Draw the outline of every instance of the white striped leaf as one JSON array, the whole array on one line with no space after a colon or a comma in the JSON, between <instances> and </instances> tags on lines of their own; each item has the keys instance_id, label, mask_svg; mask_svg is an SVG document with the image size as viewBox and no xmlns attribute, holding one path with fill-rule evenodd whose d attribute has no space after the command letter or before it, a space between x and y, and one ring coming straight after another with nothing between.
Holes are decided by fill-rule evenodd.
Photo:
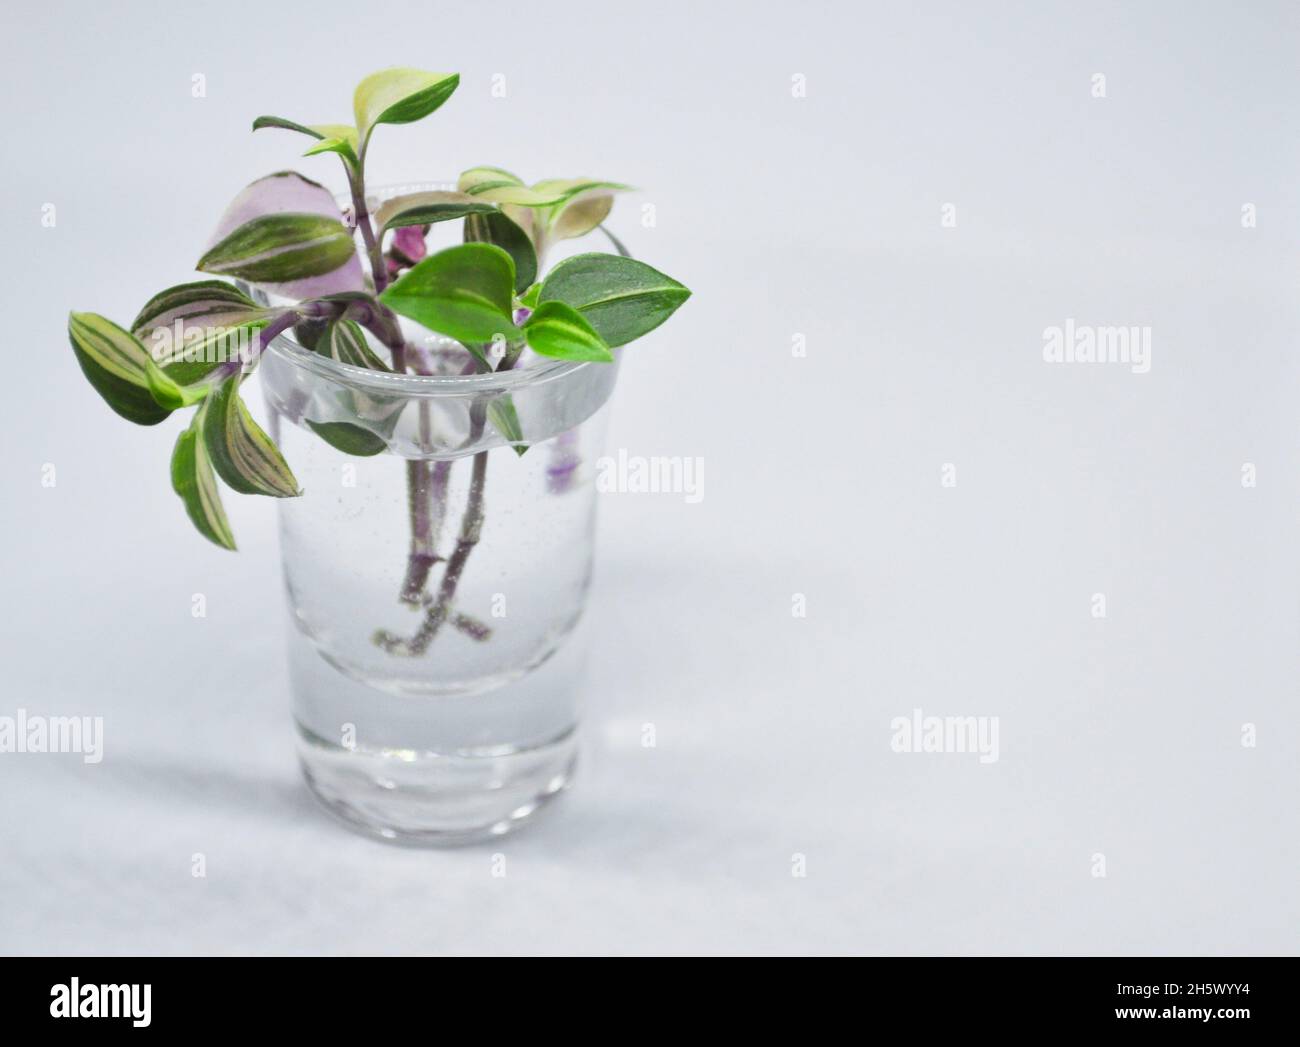
<instances>
[{"instance_id":1,"label":"white striped leaf","mask_svg":"<svg viewBox=\"0 0 1300 1047\"><path fill-rule=\"evenodd\" d=\"M605 362L613 361L613 354L591 323L576 309L560 301L541 301L524 324L523 329L529 346L540 355L569 360Z\"/></svg>"},{"instance_id":2,"label":"white striped leaf","mask_svg":"<svg viewBox=\"0 0 1300 1047\"><path fill-rule=\"evenodd\" d=\"M104 317L90 313L70 313L68 330L71 344L84 375L109 406L119 415L137 424L153 426L170 415L170 408L158 404L150 390L149 375L150 356L142 344L132 335Z\"/></svg>"},{"instance_id":3,"label":"white striped leaf","mask_svg":"<svg viewBox=\"0 0 1300 1047\"><path fill-rule=\"evenodd\" d=\"M322 275L340 268L356 255L352 235L341 222L323 215L307 213L280 213L258 217L237 228L207 252L196 266L200 271L233 276L259 283L278 283Z\"/></svg>"},{"instance_id":4,"label":"white striped leaf","mask_svg":"<svg viewBox=\"0 0 1300 1047\"><path fill-rule=\"evenodd\" d=\"M338 362L357 367L383 371L391 370L385 362L372 350L360 325L350 319L340 318L329 323L316 347L316 351Z\"/></svg>"},{"instance_id":5,"label":"white striped leaf","mask_svg":"<svg viewBox=\"0 0 1300 1047\"><path fill-rule=\"evenodd\" d=\"M354 91L354 114L362 152L374 127L379 124L402 124L416 121L433 112L449 98L459 83L459 74L435 73L400 67L374 73L362 80Z\"/></svg>"},{"instance_id":6,"label":"white striped leaf","mask_svg":"<svg viewBox=\"0 0 1300 1047\"><path fill-rule=\"evenodd\" d=\"M171 477L173 489L181 498L189 517L201 534L223 548L234 550L236 546L221 500L213 469L202 436L203 421L207 407L206 402L196 413L190 426L179 435L171 460Z\"/></svg>"},{"instance_id":7,"label":"white striped leaf","mask_svg":"<svg viewBox=\"0 0 1300 1047\"><path fill-rule=\"evenodd\" d=\"M177 285L154 296L141 310L132 325L133 334L148 348L153 359L173 381L182 386L193 384L209 374L214 368L244 352L250 346L254 336L279 310L262 308L233 286L222 281L208 280Z\"/></svg>"},{"instance_id":8,"label":"white striped leaf","mask_svg":"<svg viewBox=\"0 0 1300 1047\"><path fill-rule=\"evenodd\" d=\"M468 194L455 192L429 191L395 197L383 203L374 214L375 222L383 232L406 226L425 225L461 218L467 215L495 213L497 209L490 202L479 200Z\"/></svg>"},{"instance_id":9,"label":"white striped leaf","mask_svg":"<svg viewBox=\"0 0 1300 1047\"><path fill-rule=\"evenodd\" d=\"M290 498L300 493L297 482L276 446L252 418L238 392L239 376L233 376L212 392L204 405L203 437L207 451L218 474L230 487L241 493Z\"/></svg>"},{"instance_id":10,"label":"white striped leaf","mask_svg":"<svg viewBox=\"0 0 1300 1047\"><path fill-rule=\"evenodd\" d=\"M254 220L265 216L285 214L312 214L331 219L342 224L342 214L332 193L319 184L293 171L281 171L257 180L240 192L225 210L207 246L211 249ZM304 300L342 292L365 291L366 284L359 256L354 249L342 266L321 275L281 282L260 282L267 291L291 299Z\"/></svg>"}]
</instances>

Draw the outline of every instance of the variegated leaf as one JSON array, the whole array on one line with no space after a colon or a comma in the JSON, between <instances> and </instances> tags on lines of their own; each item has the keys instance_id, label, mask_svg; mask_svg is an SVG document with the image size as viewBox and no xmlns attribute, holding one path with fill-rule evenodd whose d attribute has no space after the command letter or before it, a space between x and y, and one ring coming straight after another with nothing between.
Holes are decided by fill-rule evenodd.
<instances>
[{"instance_id":1,"label":"variegated leaf","mask_svg":"<svg viewBox=\"0 0 1300 1047\"><path fill-rule=\"evenodd\" d=\"M338 362L357 367L383 371L391 370L371 348L360 325L350 319L340 318L329 323L316 346L316 351Z\"/></svg>"},{"instance_id":2,"label":"variegated leaf","mask_svg":"<svg viewBox=\"0 0 1300 1047\"><path fill-rule=\"evenodd\" d=\"M555 240L575 238L585 235L600 225L610 214L614 201L612 194L595 191L593 195L577 197L557 207L550 223L549 236Z\"/></svg>"},{"instance_id":3,"label":"variegated leaf","mask_svg":"<svg viewBox=\"0 0 1300 1047\"><path fill-rule=\"evenodd\" d=\"M363 150L373 129L377 124L402 124L416 121L433 112L449 98L459 84L459 75L429 72L401 67L380 71L365 78L354 91L354 115Z\"/></svg>"},{"instance_id":4,"label":"variegated leaf","mask_svg":"<svg viewBox=\"0 0 1300 1047\"><path fill-rule=\"evenodd\" d=\"M217 472L226 483L240 493L290 497L300 494L297 482L277 447L253 419L238 392L239 376L234 376L213 391L206 402L203 435L207 451Z\"/></svg>"},{"instance_id":5,"label":"variegated leaf","mask_svg":"<svg viewBox=\"0 0 1300 1047\"><path fill-rule=\"evenodd\" d=\"M323 275L338 269L356 255L352 234L337 220L320 215L303 213L282 213L256 218L236 229L206 253L195 267L202 271L230 275L257 283L280 283Z\"/></svg>"},{"instance_id":6,"label":"variegated leaf","mask_svg":"<svg viewBox=\"0 0 1300 1047\"><path fill-rule=\"evenodd\" d=\"M288 171L277 173L255 181L239 194L224 213L209 244L212 248L241 227L259 217L284 213L320 215L341 222L342 216L334 196L321 185L295 172ZM282 282L263 282L266 290L292 299L304 300L342 292L362 292L366 286L360 259L354 251L343 265L322 275Z\"/></svg>"},{"instance_id":7,"label":"variegated leaf","mask_svg":"<svg viewBox=\"0 0 1300 1047\"><path fill-rule=\"evenodd\" d=\"M181 498L189 517L201 534L223 548L234 550L236 546L221 500L212 465L205 446L202 433L207 406L206 402L196 413L189 427L179 435L171 460L171 477L173 489Z\"/></svg>"},{"instance_id":8,"label":"variegated leaf","mask_svg":"<svg viewBox=\"0 0 1300 1047\"><path fill-rule=\"evenodd\" d=\"M463 193L471 193L476 186L487 184L504 184L524 187L525 183L515 174L504 169L491 166L483 165L463 171L458 181L458 190Z\"/></svg>"},{"instance_id":9,"label":"variegated leaf","mask_svg":"<svg viewBox=\"0 0 1300 1047\"><path fill-rule=\"evenodd\" d=\"M222 363L244 357L257 333L279 310L262 308L233 286L222 281L210 280L178 285L156 295L141 310L131 329L171 380L184 387L197 382Z\"/></svg>"},{"instance_id":10,"label":"variegated leaf","mask_svg":"<svg viewBox=\"0 0 1300 1047\"><path fill-rule=\"evenodd\" d=\"M539 354L556 358L579 361L611 362L614 355L590 322L576 309L559 301L541 301L524 324L523 329L529 346Z\"/></svg>"},{"instance_id":11,"label":"variegated leaf","mask_svg":"<svg viewBox=\"0 0 1300 1047\"><path fill-rule=\"evenodd\" d=\"M395 197L383 203L374 214L375 221L382 232L401 227L427 225L460 218L470 215L495 213L497 209L490 202L479 200L468 194L455 192L429 191Z\"/></svg>"},{"instance_id":12,"label":"variegated leaf","mask_svg":"<svg viewBox=\"0 0 1300 1047\"><path fill-rule=\"evenodd\" d=\"M170 409L159 404L150 391L149 366L152 362L146 349L134 336L103 317L93 313L71 313L69 319L69 338L78 362L86 378L106 402L117 414L137 424L153 426L170 415Z\"/></svg>"}]
</instances>

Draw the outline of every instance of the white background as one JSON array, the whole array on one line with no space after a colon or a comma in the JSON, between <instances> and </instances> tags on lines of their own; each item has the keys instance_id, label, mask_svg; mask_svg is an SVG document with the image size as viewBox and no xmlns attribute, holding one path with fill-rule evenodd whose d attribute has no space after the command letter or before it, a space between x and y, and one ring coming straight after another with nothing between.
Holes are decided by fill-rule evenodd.
<instances>
[{"instance_id":1,"label":"white background","mask_svg":"<svg viewBox=\"0 0 1300 1047\"><path fill-rule=\"evenodd\" d=\"M9 4L3 12L5 382L0 714L103 715L106 758L0 754L0 950L7 952L504 952L1237 953L1297 951L1297 474L1300 16L1293 4L719 4L655 4ZM439 178L487 162L536 178L586 174L643 185L611 220L633 250L696 292L670 324L625 352L609 449L704 458L705 497L603 495L585 763L574 793L530 831L492 846L433 853L389 848L342 831L313 805L293 763L272 502L227 497L241 552L228 555L194 535L167 483L177 420L142 430L113 417L79 375L63 329L71 307L128 320L152 292L185 279L225 203L251 179L290 166L338 187L335 157L300 159L295 135L248 130L261 112L312 122L347 120L353 83L394 63L462 73L458 94L428 121L379 131L370 171L373 184ZM1066 322L1151 326L1152 370L1043 363L1043 329ZM925 714L999 716L1001 758L891 752L891 718ZM206 594L208 618L191 618L191 594Z\"/></svg>"}]
</instances>

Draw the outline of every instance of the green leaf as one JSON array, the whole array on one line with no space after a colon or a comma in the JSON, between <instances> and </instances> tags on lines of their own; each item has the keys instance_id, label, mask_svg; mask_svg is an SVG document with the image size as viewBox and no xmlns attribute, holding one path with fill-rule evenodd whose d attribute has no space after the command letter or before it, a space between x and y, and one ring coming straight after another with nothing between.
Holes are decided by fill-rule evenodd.
<instances>
[{"instance_id":1,"label":"green leaf","mask_svg":"<svg viewBox=\"0 0 1300 1047\"><path fill-rule=\"evenodd\" d=\"M508 441L520 457L528 450L528 446L522 443L524 438L516 408L509 394L502 394L490 402L487 408L487 418L503 437Z\"/></svg>"},{"instance_id":2,"label":"green leaf","mask_svg":"<svg viewBox=\"0 0 1300 1047\"><path fill-rule=\"evenodd\" d=\"M172 411L190 406L203 400L207 394L209 388L208 384L197 384L181 385L150 358L146 365L146 374L150 392L157 404Z\"/></svg>"},{"instance_id":3,"label":"green leaf","mask_svg":"<svg viewBox=\"0 0 1300 1047\"><path fill-rule=\"evenodd\" d=\"M318 423L304 418L305 423L327 443L349 455L368 457L378 454L385 450L387 445L383 438L367 429L349 422L332 422Z\"/></svg>"},{"instance_id":4,"label":"green leaf","mask_svg":"<svg viewBox=\"0 0 1300 1047\"><path fill-rule=\"evenodd\" d=\"M195 267L202 271L229 275L255 282L278 282L322 275L340 268L354 256L355 249L352 235L341 222L324 215L288 212L261 216L241 225L209 250Z\"/></svg>"},{"instance_id":5,"label":"green leaf","mask_svg":"<svg viewBox=\"0 0 1300 1047\"><path fill-rule=\"evenodd\" d=\"M494 244L470 243L446 249L419 262L385 290L379 298L392 310L433 330L464 342L489 342L499 335L514 340L521 336L513 322L511 310L515 273L511 256Z\"/></svg>"},{"instance_id":6,"label":"green leaf","mask_svg":"<svg viewBox=\"0 0 1300 1047\"><path fill-rule=\"evenodd\" d=\"M180 433L171 458L171 478L174 491L181 497L189 517L201 534L221 547L232 550L237 547L222 505L213 469L201 436L207 405L206 402L196 413L189 427Z\"/></svg>"},{"instance_id":7,"label":"green leaf","mask_svg":"<svg viewBox=\"0 0 1300 1047\"><path fill-rule=\"evenodd\" d=\"M316 347L316 351L338 362L357 367L381 371L391 371L387 364L372 350L360 325L350 319L340 318L329 323Z\"/></svg>"},{"instance_id":8,"label":"green leaf","mask_svg":"<svg viewBox=\"0 0 1300 1047\"><path fill-rule=\"evenodd\" d=\"M464 238L466 242L484 242L498 245L510 255L515 267L514 291L523 291L535 281L538 268L536 249L527 233L504 213L492 208L489 213L474 214L467 217L464 228Z\"/></svg>"},{"instance_id":9,"label":"green leaf","mask_svg":"<svg viewBox=\"0 0 1300 1047\"><path fill-rule=\"evenodd\" d=\"M346 125L304 125L282 118L271 116L260 116L253 123L253 131L267 127L287 129L301 133L317 140L317 144L309 148L304 154L308 156L327 151L337 152L354 167L358 165L357 151L358 137L356 129Z\"/></svg>"},{"instance_id":10,"label":"green leaf","mask_svg":"<svg viewBox=\"0 0 1300 1047\"><path fill-rule=\"evenodd\" d=\"M408 68L393 68L375 73L365 78L357 87L354 94L354 113L363 151L374 126L380 124L402 124L416 121L433 112L449 98L459 83L459 74L432 73Z\"/></svg>"},{"instance_id":11,"label":"green leaf","mask_svg":"<svg viewBox=\"0 0 1300 1047\"><path fill-rule=\"evenodd\" d=\"M359 160L355 151L353 141L346 137L332 137L323 139L303 152L303 156L312 156L330 152L336 153L343 157L347 164L351 167L359 166Z\"/></svg>"},{"instance_id":12,"label":"green leaf","mask_svg":"<svg viewBox=\"0 0 1300 1047\"><path fill-rule=\"evenodd\" d=\"M547 276L539 296L543 303L549 300L561 301L580 311L610 347L618 347L640 337L662 324L690 295L690 291L675 280L641 262L615 255L590 253L575 256L560 262Z\"/></svg>"},{"instance_id":13,"label":"green leaf","mask_svg":"<svg viewBox=\"0 0 1300 1047\"><path fill-rule=\"evenodd\" d=\"M95 313L70 313L68 330L71 344L79 364L86 378L111 408L122 417L137 424L152 425L162 421L171 413L169 409L158 404L150 390L148 372L152 362L147 350L135 337L112 322Z\"/></svg>"},{"instance_id":14,"label":"green leaf","mask_svg":"<svg viewBox=\"0 0 1300 1047\"><path fill-rule=\"evenodd\" d=\"M523 307L531 309L536 307L541 288L541 283L534 283L519 296L519 304Z\"/></svg>"},{"instance_id":15,"label":"green leaf","mask_svg":"<svg viewBox=\"0 0 1300 1047\"><path fill-rule=\"evenodd\" d=\"M227 484L240 493L290 497L300 494L297 482L276 446L252 418L238 393L239 377L235 375L212 392L204 406L203 436L206 449L218 473Z\"/></svg>"},{"instance_id":16,"label":"green leaf","mask_svg":"<svg viewBox=\"0 0 1300 1047\"><path fill-rule=\"evenodd\" d=\"M225 361L237 358L248 349L254 336L279 310L260 307L232 285L215 279L177 285L154 296L141 310L132 325L132 332L149 350L154 361L160 365L168 378L182 386L193 385Z\"/></svg>"},{"instance_id":17,"label":"green leaf","mask_svg":"<svg viewBox=\"0 0 1300 1047\"><path fill-rule=\"evenodd\" d=\"M571 360L608 362L613 360L613 354L591 323L577 310L559 301L542 301L522 326L529 345L534 351L546 356Z\"/></svg>"},{"instance_id":18,"label":"green leaf","mask_svg":"<svg viewBox=\"0 0 1300 1047\"><path fill-rule=\"evenodd\" d=\"M470 215L495 213L498 209L490 203L462 193L435 191L430 191L395 197L383 203L375 213L374 218L382 233L400 227L416 225L427 225L460 218Z\"/></svg>"}]
</instances>

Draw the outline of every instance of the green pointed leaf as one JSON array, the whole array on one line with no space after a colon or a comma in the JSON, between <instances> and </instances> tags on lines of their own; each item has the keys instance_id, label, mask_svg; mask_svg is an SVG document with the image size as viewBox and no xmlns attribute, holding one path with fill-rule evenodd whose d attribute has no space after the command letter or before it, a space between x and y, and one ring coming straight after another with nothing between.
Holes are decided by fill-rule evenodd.
<instances>
[{"instance_id":1,"label":"green pointed leaf","mask_svg":"<svg viewBox=\"0 0 1300 1047\"><path fill-rule=\"evenodd\" d=\"M365 457L373 456L385 450L387 445L383 438L367 429L349 422L332 422L318 423L305 418L305 423L327 443L346 454Z\"/></svg>"},{"instance_id":2,"label":"green pointed leaf","mask_svg":"<svg viewBox=\"0 0 1300 1047\"><path fill-rule=\"evenodd\" d=\"M206 383L183 385L176 381L150 358L146 365L146 372L149 389L156 403L172 411L190 406L203 400L211 387Z\"/></svg>"},{"instance_id":3,"label":"green pointed leaf","mask_svg":"<svg viewBox=\"0 0 1300 1047\"><path fill-rule=\"evenodd\" d=\"M454 192L428 191L395 197L383 203L374 214L375 221L382 233L403 226L426 225L461 218L467 215L496 213L497 208L489 202L478 200L467 194Z\"/></svg>"},{"instance_id":4,"label":"green pointed leaf","mask_svg":"<svg viewBox=\"0 0 1300 1047\"><path fill-rule=\"evenodd\" d=\"M238 393L239 377L234 376L210 393L206 403L203 430L204 443L216 471L227 484L240 493L290 497L300 494L297 482L276 446L253 419Z\"/></svg>"},{"instance_id":5,"label":"green pointed leaf","mask_svg":"<svg viewBox=\"0 0 1300 1047\"><path fill-rule=\"evenodd\" d=\"M531 309L536 307L541 288L541 283L533 283L519 296L519 304L523 307Z\"/></svg>"},{"instance_id":6,"label":"green pointed leaf","mask_svg":"<svg viewBox=\"0 0 1300 1047\"><path fill-rule=\"evenodd\" d=\"M147 348L154 361L160 365L168 378L181 386L193 385L223 363L235 359L243 359L256 335L280 310L262 308L233 286L217 279L177 285L154 296L141 310L132 325L132 332Z\"/></svg>"},{"instance_id":7,"label":"green pointed leaf","mask_svg":"<svg viewBox=\"0 0 1300 1047\"><path fill-rule=\"evenodd\" d=\"M329 323L316 347L316 351L338 362L358 367L382 371L391 371L387 364L372 350L360 325L350 319L342 318Z\"/></svg>"},{"instance_id":8,"label":"green pointed leaf","mask_svg":"<svg viewBox=\"0 0 1300 1047\"><path fill-rule=\"evenodd\" d=\"M521 336L513 322L511 310L515 274L513 261L508 253L493 244L470 243L446 249L419 262L385 290L380 298L390 309L433 330L464 342L490 342L499 335L513 340Z\"/></svg>"},{"instance_id":9,"label":"green pointed leaf","mask_svg":"<svg viewBox=\"0 0 1300 1047\"><path fill-rule=\"evenodd\" d=\"M374 127L379 124L402 124L416 121L433 112L449 98L459 83L459 74L432 73L408 68L393 68L375 73L365 78L357 87L354 94L354 114L363 149Z\"/></svg>"},{"instance_id":10,"label":"green pointed leaf","mask_svg":"<svg viewBox=\"0 0 1300 1047\"><path fill-rule=\"evenodd\" d=\"M229 275L255 282L280 282L322 275L340 268L355 255L353 236L342 223L324 215L303 213L278 213L256 218L237 228L208 251L195 267L202 271Z\"/></svg>"},{"instance_id":11,"label":"green pointed leaf","mask_svg":"<svg viewBox=\"0 0 1300 1047\"><path fill-rule=\"evenodd\" d=\"M542 303L551 300L561 301L580 311L610 347L618 347L640 337L662 324L690 295L690 291L675 280L641 262L615 255L591 253L574 256L558 264L544 280L539 298Z\"/></svg>"},{"instance_id":12,"label":"green pointed leaf","mask_svg":"<svg viewBox=\"0 0 1300 1047\"><path fill-rule=\"evenodd\" d=\"M487 419L510 444L520 457L528 450L528 446L522 443L524 438L516 408L509 394L502 394L490 402L487 409Z\"/></svg>"},{"instance_id":13,"label":"green pointed leaf","mask_svg":"<svg viewBox=\"0 0 1300 1047\"><path fill-rule=\"evenodd\" d=\"M541 301L522 327L529 345L536 352L546 356L570 360L608 362L613 360L613 354L591 323L579 312L562 301Z\"/></svg>"},{"instance_id":14,"label":"green pointed leaf","mask_svg":"<svg viewBox=\"0 0 1300 1047\"><path fill-rule=\"evenodd\" d=\"M200 533L221 547L232 550L237 547L222 505L216 479L201 434L207 407L206 403L196 413L190 426L179 435L171 460L171 477L173 489L181 498L190 518Z\"/></svg>"},{"instance_id":15,"label":"green pointed leaf","mask_svg":"<svg viewBox=\"0 0 1300 1047\"><path fill-rule=\"evenodd\" d=\"M495 244L510 255L515 267L514 291L521 292L536 280L538 266L536 250L528 234L508 216L494 208L488 213L469 215L464 226L464 238L466 242L482 242Z\"/></svg>"},{"instance_id":16,"label":"green pointed leaf","mask_svg":"<svg viewBox=\"0 0 1300 1047\"><path fill-rule=\"evenodd\" d=\"M282 118L271 116L260 116L253 123L253 131L267 127L280 128L296 131L317 140L317 144L309 148L303 155L314 155L318 153L329 151L337 152L354 167L358 164L357 156L358 140L356 129L346 125L325 124L317 125L304 125Z\"/></svg>"},{"instance_id":17,"label":"green pointed leaf","mask_svg":"<svg viewBox=\"0 0 1300 1047\"><path fill-rule=\"evenodd\" d=\"M170 410L158 404L150 390L148 372L151 361L148 351L135 337L112 322L95 313L70 313L68 330L71 344L84 375L109 406L119 415L137 424L153 426L170 415Z\"/></svg>"},{"instance_id":18,"label":"green pointed leaf","mask_svg":"<svg viewBox=\"0 0 1300 1047\"><path fill-rule=\"evenodd\" d=\"M339 137L331 137L323 139L303 152L303 156L312 156L330 152L336 153L343 157L349 166L355 167L360 164L352 142L349 138Z\"/></svg>"}]
</instances>

